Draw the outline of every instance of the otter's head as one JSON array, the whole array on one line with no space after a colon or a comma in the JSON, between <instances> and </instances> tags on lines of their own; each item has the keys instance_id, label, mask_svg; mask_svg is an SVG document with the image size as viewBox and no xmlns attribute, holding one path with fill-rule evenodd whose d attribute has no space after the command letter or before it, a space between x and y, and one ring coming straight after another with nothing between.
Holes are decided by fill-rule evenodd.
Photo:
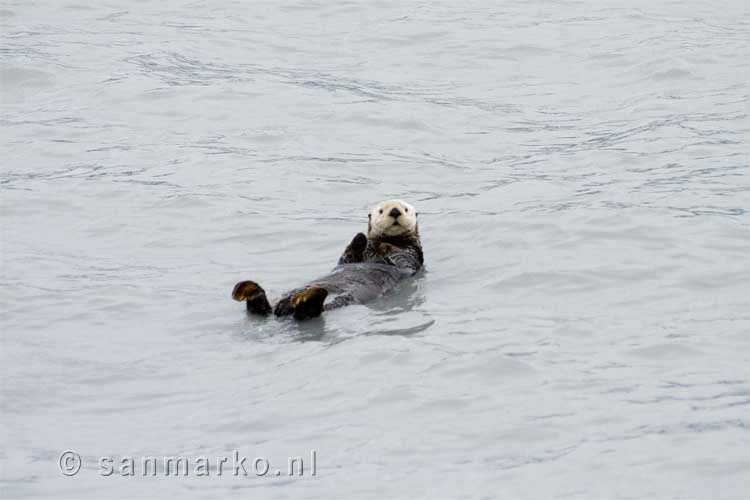
<instances>
[{"instance_id":1,"label":"otter's head","mask_svg":"<svg viewBox=\"0 0 750 500\"><path fill-rule=\"evenodd\" d=\"M417 236L417 213L413 206L406 202L397 199L384 201L375 206L369 213L368 238L373 239L378 239L411 235Z\"/></svg>"}]
</instances>

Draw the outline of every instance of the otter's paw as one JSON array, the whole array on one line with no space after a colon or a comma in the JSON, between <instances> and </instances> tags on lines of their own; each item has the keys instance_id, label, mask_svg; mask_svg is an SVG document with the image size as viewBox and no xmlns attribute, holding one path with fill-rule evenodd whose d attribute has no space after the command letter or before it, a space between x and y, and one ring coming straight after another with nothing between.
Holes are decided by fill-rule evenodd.
<instances>
[{"instance_id":1,"label":"otter's paw","mask_svg":"<svg viewBox=\"0 0 750 500\"><path fill-rule=\"evenodd\" d=\"M319 316L323 310L323 304L329 292L322 287L312 286L294 294L290 299L290 304L294 311L294 318L300 320L312 318Z\"/></svg>"},{"instance_id":2,"label":"otter's paw","mask_svg":"<svg viewBox=\"0 0 750 500\"><path fill-rule=\"evenodd\" d=\"M354 255L358 256L361 259L368 242L366 234L360 232L355 236L350 244L350 247Z\"/></svg>"},{"instance_id":3,"label":"otter's paw","mask_svg":"<svg viewBox=\"0 0 750 500\"><path fill-rule=\"evenodd\" d=\"M290 303L291 295L287 295L279 300L274 308L274 314L277 316L285 316L293 314L294 310Z\"/></svg>"},{"instance_id":4,"label":"otter's paw","mask_svg":"<svg viewBox=\"0 0 750 500\"><path fill-rule=\"evenodd\" d=\"M248 311L257 314L266 315L271 312L271 306L262 287L253 281L243 281L236 284L233 290L232 295L233 299L239 301L246 301Z\"/></svg>"},{"instance_id":5,"label":"otter's paw","mask_svg":"<svg viewBox=\"0 0 750 500\"><path fill-rule=\"evenodd\" d=\"M352 240L343 253L338 262L338 264L360 263L364 261L364 253L368 242L367 237L364 233L358 233Z\"/></svg>"}]
</instances>

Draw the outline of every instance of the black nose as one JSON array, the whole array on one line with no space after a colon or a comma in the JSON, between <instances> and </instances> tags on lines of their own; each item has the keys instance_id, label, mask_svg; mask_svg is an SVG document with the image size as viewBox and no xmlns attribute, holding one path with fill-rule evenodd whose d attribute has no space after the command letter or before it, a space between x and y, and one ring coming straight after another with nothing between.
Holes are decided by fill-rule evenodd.
<instances>
[{"instance_id":1,"label":"black nose","mask_svg":"<svg viewBox=\"0 0 750 500\"><path fill-rule=\"evenodd\" d=\"M389 213L389 215L395 218L398 218L401 214L401 213L398 208L393 208Z\"/></svg>"}]
</instances>

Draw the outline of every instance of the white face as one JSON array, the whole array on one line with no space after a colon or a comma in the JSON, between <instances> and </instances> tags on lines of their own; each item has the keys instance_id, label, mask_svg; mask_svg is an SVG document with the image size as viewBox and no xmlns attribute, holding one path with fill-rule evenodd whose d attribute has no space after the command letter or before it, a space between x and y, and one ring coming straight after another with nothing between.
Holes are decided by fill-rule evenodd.
<instances>
[{"instance_id":1,"label":"white face","mask_svg":"<svg viewBox=\"0 0 750 500\"><path fill-rule=\"evenodd\" d=\"M390 237L404 235L410 233L415 232L417 228L417 213L413 206L401 200L388 200L380 203L371 210L369 214L369 224L368 237L372 238L385 236Z\"/></svg>"}]
</instances>

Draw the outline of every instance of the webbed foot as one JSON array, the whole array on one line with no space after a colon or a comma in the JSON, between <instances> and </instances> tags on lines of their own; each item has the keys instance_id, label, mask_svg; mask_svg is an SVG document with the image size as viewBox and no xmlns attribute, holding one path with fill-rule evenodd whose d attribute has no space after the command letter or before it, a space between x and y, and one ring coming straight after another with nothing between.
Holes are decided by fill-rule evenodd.
<instances>
[{"instance_id":1,"label":"webbed foot","mask_svg":"<svg viewBox=\"0 0 750 500\"><path fill-rule=\"evenodd\" d=\"M293 314L294 310L290 302L292 295L287 295L280 299L276 304L273 311L276 316L285 316Z\"/></svg>"},{"instance_id":2,"label":"webbed foot","mask_svg":"<svg viewBox=\"0 0 750 500\"><path fill-rule=\"evenodd\" d=\"M321 287L315 286L311 286L292 295L289 300L289 304L293 310L294 317L298 320L302 320L317 317L322 313L324 301L328 295L328 291Z\"/></svg>"},{"instance_id":3,"label":"webbed foot","mask_svg":"<svg viewBox=\"0 0 750 500\"><path fill-rule=\"evenodd\" d=\"M270 313L272 309L265 292L261 286L252 281L243 281L236 284L233 290L232 295L233 299L239 301L246 301L247 310L255 314L266 315Z\"/></svg>"}]
</instances>

